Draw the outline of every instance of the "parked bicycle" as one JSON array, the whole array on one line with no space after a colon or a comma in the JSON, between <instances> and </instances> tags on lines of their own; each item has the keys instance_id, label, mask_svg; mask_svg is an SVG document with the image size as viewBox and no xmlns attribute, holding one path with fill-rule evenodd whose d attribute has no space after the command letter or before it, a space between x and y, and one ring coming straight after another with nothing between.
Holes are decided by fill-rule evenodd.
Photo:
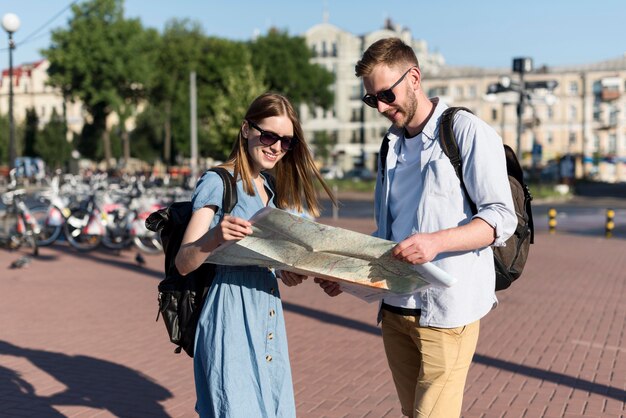
<instances>
[{"instance_id":1,"label":"parked bicycle","mask_svg":"<svg viewBox=\"0 0 626 418\"><path fill-rule=\"evenodd\" d=\"M40 228L36 218L31 213L24 200L26 193L25 189L16 189L14 169L10 171L11 182L8 191L3 193L1 198L2 204L0 208L0 245L13 250L19 248L24 244L31 247L35 256L39 255L39 247L37 242Z\"/></svg>"}]
</instances>

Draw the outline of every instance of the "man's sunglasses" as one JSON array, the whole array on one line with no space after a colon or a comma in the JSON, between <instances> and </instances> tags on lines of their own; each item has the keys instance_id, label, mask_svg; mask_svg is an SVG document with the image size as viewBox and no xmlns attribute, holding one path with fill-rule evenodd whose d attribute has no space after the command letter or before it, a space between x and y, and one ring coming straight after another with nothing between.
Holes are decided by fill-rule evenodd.
<instances>
[{"instance_id":1,"label":"man's sunglasses","mask_svg":"<svg viewBox=\"0 0 626 418\"><path fill-rule=\"evenodd\" d=\"M280 144L283 151L287 151L292 148L296 141L295 137L284 136L282 137L272 132L266 131L261 128L255 123L247 119L249 126L256 130L260 133L260 141L263 145L270 146L274 144L278 141L280 141Z\"/></svg>"},{"instance_id":2,"label":"man's sunglasses","mask_svg":"<svg viewBox=\"0 0 626 418\"><path fill-rule=\"evenodd\" d=\"M405 77L411 69L415 68L417 67L413 66L406 71L390 88L379 92L375 94L367 94L361 99L364 103L373 108L377 108L378 104L378 101L388 104L393 103L396 99L393 89L402 82Z\"/></svg>"}]
</instances>

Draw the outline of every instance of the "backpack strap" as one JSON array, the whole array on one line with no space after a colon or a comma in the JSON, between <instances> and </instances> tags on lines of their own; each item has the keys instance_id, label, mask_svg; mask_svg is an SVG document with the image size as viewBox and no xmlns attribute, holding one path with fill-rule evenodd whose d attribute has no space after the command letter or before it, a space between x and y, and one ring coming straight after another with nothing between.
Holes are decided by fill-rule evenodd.
<instances>
[{"instance_id":1,"label":"backpack strap","mask_svg":"<svg viewBox=\"0 0 626 418\"><path fill-rule=\"evenodd\" d=\"M457 141L453 129L453 122L455 114L460 110L472 113L470 110L464 107L450 107L445 110L440 118L439 136L440 144L445 155L449 158L460 181L461 187L470 205L473 214L478 213L476 205L470 197L463 180L462 169L462 162Z\"/></svg>"},{"instance_id":2,"label":"backpack strap","mask_svg":"<svg viewBox=\"0 0 626 418\"><path fill-rule=\"evenodd\" d=\"M223 184L224 188L224 192L222 200L222 207L224 214L230 214L236 205L238 201L236 185L236 181L229 171L222 167L213 167L207 171L212 171L217 173L221 177Z\"/></svg>"},{"instance_id":3,"label":"backpack strap","mask_svg":"<svg viewBox=\"0 0 626 418\"><path fill-rule=\"evenodd\" d=\"M386 160L389 148L389 143L390 141L387 133L384 138L380 148L379 153L381 173L381 183L384 183L385 172L386 166Z\"/></svg>"}]
</instances>

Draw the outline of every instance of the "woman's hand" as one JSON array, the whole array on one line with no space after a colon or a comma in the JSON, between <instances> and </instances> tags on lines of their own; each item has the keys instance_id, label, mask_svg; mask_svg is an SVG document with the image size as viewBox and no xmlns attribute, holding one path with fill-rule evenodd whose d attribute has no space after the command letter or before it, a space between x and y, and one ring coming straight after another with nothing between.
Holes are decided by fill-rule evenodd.
<instances>
[{"instance_id":1,"label":"woman's hand","mask_svg":"<svg viewBox=\"0 0 626 418\"><path fill-rule=\"evenodd\" d=\"M314 280L324 291L328 296L334 297L342 293L339 283L319 278L316 277Z\"/></svg>"},{"instance_id":2,"label":"woman's hand","mask_svg":"<svg viewBox=\"0 0 626 418\"><path fill-rule=\"evenodd\" d=\"M298 274L293 272L285 271L280 271L279 274L280 279L282 280L285 285L291 287L291 286L295 286L302 283L302 282L308 278L308 276Z\"/></svg>"},{"instance_id":3,"label":"woman's hand","mask_svg":"<svg viewBox=\"0 0 626 418\"><path fill-rule=\"evenodd\" d=\"M228 241L238 241L253 233L252 232L251 223L244 219L228 215L225 215L219 224L214 229L216 242L220 245Z\"/></svg>"}]
</instances>

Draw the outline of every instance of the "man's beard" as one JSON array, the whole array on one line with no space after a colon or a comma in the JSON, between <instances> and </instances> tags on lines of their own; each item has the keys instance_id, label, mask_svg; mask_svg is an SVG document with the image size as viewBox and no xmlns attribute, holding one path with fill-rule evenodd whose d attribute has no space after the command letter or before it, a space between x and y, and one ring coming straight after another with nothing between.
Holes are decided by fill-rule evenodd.
<instances>
[{"instance_id":1,"label":"man's beard","mask_svg":"<svg viewBox=\"0 0 626 418\"><path fill-rule=\"evenodd\" d=\"M393 125L400 129L404 129L408 124L414 117L416 113L418 104L417 98L415 94L411 89L407 89L407 101L406 106L398 106L397 111L405 117L402 120L398 121L392 119Z\"/></svg>"}]
</instances>

